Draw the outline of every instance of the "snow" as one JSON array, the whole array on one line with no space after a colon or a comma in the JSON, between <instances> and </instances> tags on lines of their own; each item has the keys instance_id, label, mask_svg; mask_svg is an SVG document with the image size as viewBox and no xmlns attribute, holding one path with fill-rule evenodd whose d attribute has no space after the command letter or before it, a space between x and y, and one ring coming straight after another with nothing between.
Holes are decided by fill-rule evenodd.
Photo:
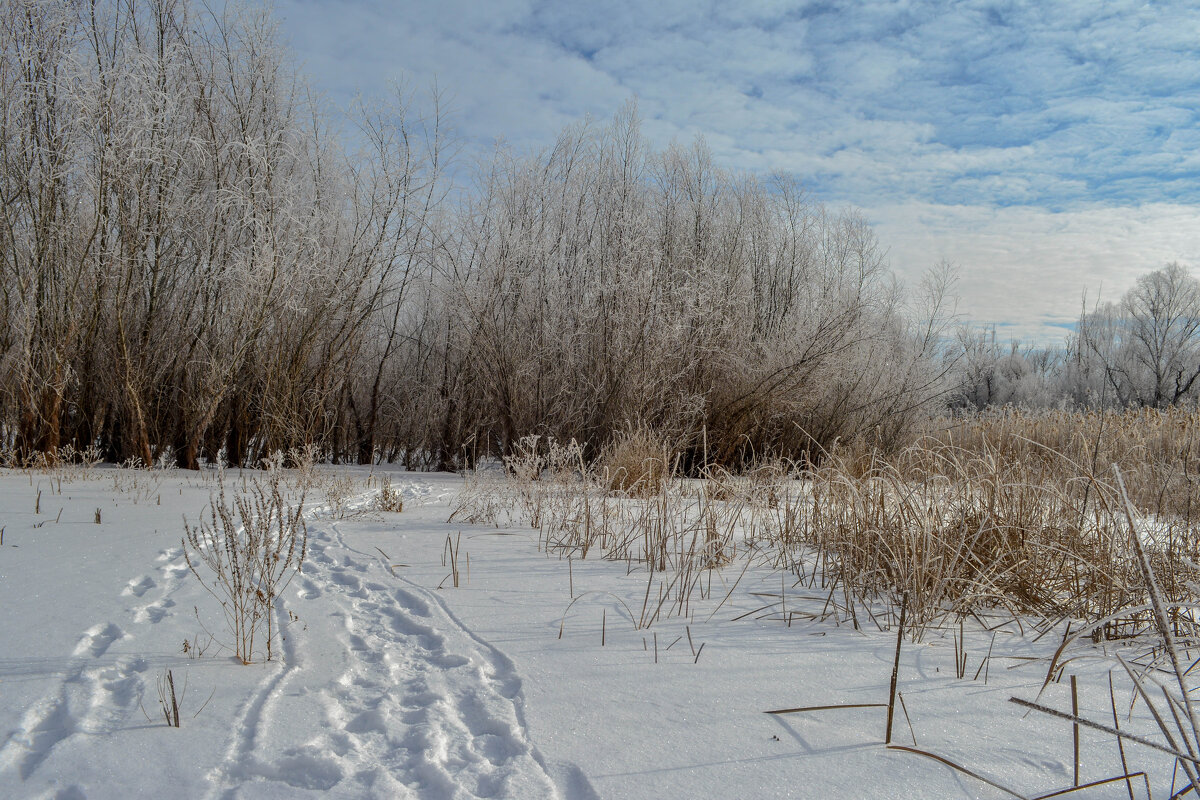
<instances>
[{"instance_id":1,"label":"snow","mask_svg":"<svg viewBox=\"0 0 1200 800\"><path fill-rule=\"evenodd\" d=\"M454 798L835 797L1003 797L1011 795L934 760L883 746L885 708L875 707L769 715L769 709L886 703L896 642L887 610L878 607L874 623L860 608L859 631L845 618L819 617L829 591L758 563L735 562L712 574L712 593L694 599L688 613L637 627L649 576L635 564L562 558L540 551L537 531L447 523L461 477L388 472L406 500L402 513L371 510L381 468L341 468L353 482L354 496L320 497L320 485L310 491L308 560L276 604L281 654L273 662L242 665L231 656L219 606L187 568L181 548L183 518L198 519L215 489L214 474L98 468L0 474L0 797L118 798L166 795L220 798L372 797ZM1063 627L1039 635L1024 622L996 618L994 633L968 620L966 677L954 677L956 625L902 646L893 741L938 754L1025 797L1070 787L1073 780L1072 725L1007 702L1012 695L1070 711L1069 677L1041 688ZM1081 715L1111 725L1108 673L1113 670L1121 726L1159 740L1142 704L1130 716L1131 686L1109 651L1079 643L1065 653L1066 675L1077 675ZM1081 735L1081 781L1121 774L1115 738L1086 729ZM1171 758L1127 743L1130 771L1147 770L1156 796L1171 787ZM180 728L165 726L156 688L169 669L182 689ZM1129 797L1123 781L1067 797ZM459 587L446 561L447 542L458 542ZM244 476L229 472L225 490L242 491ZM790 620L777 605L784 587Z\"/></svg>"}]
</instances>

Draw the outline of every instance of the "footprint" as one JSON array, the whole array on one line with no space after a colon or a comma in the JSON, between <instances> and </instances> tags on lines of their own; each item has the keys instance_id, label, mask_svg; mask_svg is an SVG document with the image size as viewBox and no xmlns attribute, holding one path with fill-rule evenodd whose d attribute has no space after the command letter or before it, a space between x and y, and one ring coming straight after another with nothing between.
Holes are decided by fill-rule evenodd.
<instances>
[{"instance_id":1,"label":"footprint","mask_svg":"<svg viewBox=\"0 0 1200 800\"><path fill-rule=\"evenodd\" d=\"M344 757L354 749L354 743L352 739L343 732L339 730L334 730L328 735L329 748L337 756Z\"/></svg>"},{"instance_id":2,"label":"footprint","mask_svg":"<svg viewBox=\"0 0 1200 800\"><path fill-rule=\"evenodd\" d=\"M403 698L402 706L409 709L426 709L436 704L442 699L441 695L429 690L419 684L410 688L410 692Z\"/></svg>"},{"instance_id":3,"label":"footprint","mask_svg":"<svg viewBox=\"0 0 1200 800\"><path fill-rule=\"evenodd\" d=\"M371 733L387 733L386 715L379 709L368 709L358 714L346 724L344 729L348 732L356 734Z\"/></svg>"},{"instance_id":4,"label":"footprint","mask_svg":"<svg viewBox=\"0 0 1200 800\"><path fill-rule=\"evenodd\" d=\"M299 596L303 599L309 600L321 597L321 590L315 582L307 578L302 578L300 582L301 589Z\"/></svg>"},{"instance_id":5,"label":"footprint","mask_svg":"<svg viewBox=\"0 0 1200 800\"><path fill-rule=\"evenodd\" d=\"M331 578L334 583L338 585L355 591L360 590L362 586L361 582L355 576L347 574L339 570L331 572Z\"/></svg>"},{"instance_id":6,"label":"footprint","mask_svg":"<svg viewBox=\"0 0 1200 800\"><path fill-rule=\"evenodd\" d=\"M76 732L76 720L69 709L66 695L64 693L48 703L43 713L23 725L24 731L17 733L9 743L19 743L25 751L18 765L18 774L22 780L27 780L49 755L51 750L60 742Z\"/></svg>"},{"instance_id":7,"label":"footprint","mask_svg":"<svg viewBox=\"0 0 1200 800\"><path fill-rule=\"evenodd\" d=\"M326 792L332 789L343 779L344 775L336 760L314 747L306 746L285 751L282 758L270 765L261 765L251 770L271 780L280 781L295 788L318 792Z\"/></svg>"},{"instance_id":8,"label":"footprint","mask_svg":"<svg viewBox=\"0 0 1200 800\"><path fill-rule=\"evenodd\" d=\"M427 617L431 617L431 611L429 605L425 601L406 591L402 590L396 590L395 597L401 607L418 616Z\"/></svg>"},{"instance_id":9,"label":"footprint","mask_svg":"<svg viewBox=\"0 0 1200 800\"><path fill-rule=\"evenodd\" d=\"M448 654L439 655L435 654L430 657L431 663L444 669L451 669L471 664L470 659L458 655Z\"/></svg>"},{"instance_id":10,"label":"footprint","mask_svg":"<svg viewBox=\"0 0 1200 800\"><path fill-rule=\"evenodd\" d=\"M90 655L94 657L99 657L105 654L113 642L124 637L124 632L115 623L110 623L93 626L80 641L73 652L74 656Z\"/></svg>"},{"instance_id":11,"label":"footprint","mask_svg":"<svg viewBox=\"0 0 1200 800\"><path fill-rule=\"evenodd\" d=\"M401 635L411 637L415 640L418 646L429 652L444 651L445 639L431 627L413 621L398 609L387 608L383 612L390 622L394 631Z\"/></svg>"},{"instance_id":12,"label":"footprint","mask_svg":"<svg viewBox=\"0 0 1200 800\"><path fill-rule=\"evenodd\" d=\"M155 581L149 576L140 576L142 577L131 580L122 592L123 595L132 595L140 598L148 591L157 585Z\"/></svg>"},{"instance_id":13,"label":"footprint","mask_svg":"<svg viewBox=\"0 0 1200 800\"><path fill-rule=\"evenodd\" d=\"M514 742L512 737L490 733L485 733L475 737L472 743L473 749L485 758L494 766L499 766L511 759L523 754L522 749Z\"/></svg>"},{"instance_id":14,"label":"footprint","mask_svg":"<svg viewBox=\"0 0 1200 800\"><path fill-rule=\"evenodd\" d=\"M156 624L162 620L168 614L167 610L175 605L175 601L168 599L164 599L142 608L138 610L135 616L135 621L140 623L149 621L152 624Z\"/></svg>"},{"instance_id":15,"label":"footprint","mask_svg":"<svg viewBox=\"0 0 1200 800\"><path fill-rule=\"evenodd\" d=\"M107 693L108 697L104 705L109 708L114 705L122 707L130 706L137 701L141 682L138 676L138 671L128 664L120 664L99 674L100 687Z\"/></svg>"},{"instance_id":16,"label":"footprint","mask_svg":"<svg viewBox=\"0 0 1200 800\"><path fill-rule=\"evenodd\" d=\"M477 777L474 794L478 797L483 798L498 797L503 784L503 777L501 776L484 774ZM493 766L499 766L500 762L493 762Z\"/></svg>"}]
</instances>

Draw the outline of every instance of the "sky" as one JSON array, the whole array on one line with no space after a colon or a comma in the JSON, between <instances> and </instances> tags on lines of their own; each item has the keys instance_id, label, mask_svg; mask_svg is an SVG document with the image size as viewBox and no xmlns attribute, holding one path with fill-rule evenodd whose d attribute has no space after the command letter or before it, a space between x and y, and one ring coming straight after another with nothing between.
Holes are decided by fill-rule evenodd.
<instances>
[{"instance_id":1,"label":"sky","mask_svg":"<svg viewBox=\"0 0 1200 800\"><path fill-rule=\"evenodd\" d=\"M314 86L343 106L358 94L382 98L396 79L418 89L436 84L449 97L452 121L466 152L484 153L499 139L530 151L550 144L562 128L588 115L605 120L635 97L646 135L657 148L703 136L720 165L760 173L784 170L797 176L816 199L833 208L856 207L871 221L896 273L909 285L943 259L958 267L959 312L970 323L997 326L997 335L1031 344L1059 343L1085 303L1117 299L1139 276L1176 260L1200 276L1200 4L1193 2L1021 2L921 0L828 0L709 2L573 2L425 0L276 0L281 31Z\"/></svg>"}]
</instances>

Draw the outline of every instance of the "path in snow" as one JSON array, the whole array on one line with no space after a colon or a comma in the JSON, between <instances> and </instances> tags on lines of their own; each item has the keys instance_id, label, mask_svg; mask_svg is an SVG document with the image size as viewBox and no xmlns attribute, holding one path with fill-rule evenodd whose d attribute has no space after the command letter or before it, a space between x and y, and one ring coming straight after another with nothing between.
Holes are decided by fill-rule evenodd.
<instances>
[{"instance_id":1,"label":"path in snow","mask_svg":"<svg viewBox=\"0 0 1200 800\"><path fill-rule=\"evenodd\" d=\"M307 792L380 797L458 798L490 797L553 798L561 797L524 729L520 682L507 658L463 629L434 593L398 578L382 560L348 547L335 520L310 523L309 560L294 583L299 598L291 608L281 602L276 609L285 633L285 666L262 684L239 713L224 761L211 774L215 797L293 797Z\"/></svg>"},{"instance_id":2,"label":"path in snow","mask_svg":"<svg viewBox=\"0 0 1200 800\"><path fill-rule=\"evenodd\" d=\"M79 633L69 655L5 660L5 678L28 675L46 685L20 701L26 705L0 743L0 791L50 798L118 797L168 783L189 796L219 798L306 797L453 798L593 798L589 787L564 765L553 765L566 788L559 790L525 730L521 684L511 661L463 627L434 591L400 578L380 556L350 546L327 506L309 509L309 558L274 610L282 635L280 662L242 667L212 645L202 658L188 659L176 650L180 623L203 595L178 546L164 548L139 570L114 574L97 607L78 607ZM170 667L195 679L187 710L198 709L213 686L212 704L194 719L188 713L181 733L168 733L157 714L156 682ZM410 506L434 499L428 483L412 482L402 488Z\"/></svg>"},{"instance_id":3,"label":"path in snow","mask_svg":"<svg viewBox=\"0 0 1200 800\"><path fill-rule=\"evenodd\" d=\"M111 729L108 721L137 706L142 686L141 674L146 668L144 661L136 657L108 657L107 653L112 644L124 637L124 632L114 623L94 625L82 635L64 671L62 678L51 692L26 710L17 729L0 750L0 774L13 771L23 782L37 770L55 747L76 734L102 734Z\"/></svg>"},{"instance_id":4,"label":"path in snow","mask_svg":"<svg viewBox=\"0 0 1200 800\"><path fill-rule=\"evenodd\" d=\"M116 621L95 623L83 632L50 691L26 710L18 727L0 749L0 776L13 773L23 782L29 779L56 750L62 752L79 740L110 736L143 720L143 709L157 710L151 663L145 656L126 648L110 653L112 646L136 638ZM159 623L176 602L170 598L189 571L179 548L160 551L153 574L141 574L129 580L119 595L135 602L124 610L130 619L120 621L132 629Z\"/></svg>"}]
</instances>

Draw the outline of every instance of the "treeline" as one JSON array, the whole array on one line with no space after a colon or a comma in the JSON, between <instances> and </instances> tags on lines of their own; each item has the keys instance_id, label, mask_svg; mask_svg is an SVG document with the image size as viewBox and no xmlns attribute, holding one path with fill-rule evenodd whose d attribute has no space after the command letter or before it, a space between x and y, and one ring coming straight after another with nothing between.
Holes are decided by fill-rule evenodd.
<instances>
[{"instance_id":1,"label":"treeline","mask_svg":"<svg viewBox=\"0 0 1200 800\"><path fill-rule=\"evenodd\" d=\"M1023 349L973 329L947 334L947 272L934 272L907 294L893 279L875 235L856 212L824 209L783 174L762 178L721 169L702 142L655 151L643 138L632 104L606 124L579 122L541 152L522 155L502 146L477 166L451 162L456 146L435 94L417 103L400 90L391 103L334 114L305 88L265 11L231 6L216 10L183 0L103 0L97 3L14 0L0 7L0 452L16 459L93 447L112 461L255 464L269 452L311 446L336 461L402 460L411 467L455 469L534 435L579 441L590 458L629 430L650 430L686 461L736 467L763 455L814 459L840 441L893 447L930 413L995 406L1119 408L1194 403L1200 390L1200 284L1176 264L1145 276L1121 301L1087 310L1064 348Z\"/></svg>"},{"instance_id":2,"label":"treeline","mask_svg":"<svg viewBox=\"0 0 1200 800\"><path fill-rule=\"evenodd\" d=\"M692 468L703 462L735 468L764 454L812 460L842 441L893 448L932 413L995 406L1117 408L1194 403L1200 391L1200 284L1176 264L1147 275L1118 302L1087 310L1064 348L1024 349L975 330L947 333L947 271L935 271L909 293L894 281L875 235L856 212L826 210L783 174L762 178L721 169L702 142L656 150L645 142L632 104L607 123L580 122L539 153L523 154L502 146L477 165L451 161L457 146L435 94L419 101L399 90L391 103L334 113L307 90L266 11L232 6L217 10L183 0L101 0L95 3L12 0L0 7L0 453L11 459L94 447L112 461L255 464L269 452L311 446L335 461L402 460L411 467L454 469L483 455L507 453L526 435L577 440L591 458L628 431L649 429Z\"/></svg>"},{"instance_id":3,"label":"treeline","mask_svg":"<svg viewBox=\"0 0 1200 800\"><path fill-rule=\"evenodd\" d=\"M592 456L623 430L645 425L694 458L732 465L767 451L800 458L845 437L896 438L942 394L941 284L931 279L917 309L894 282L874 235L859 215L821 208L783 175L765 180L720 169L702 143L654 152L642 138L632 105L606 125L581 122L542 152L523 156L503 147L476 169L448 168L453 142L434 96L415 115L402 94L388 107L358 108L344 131L304 87L265 12L231 8L215 11L180 0L56 3L14 0L0 9L0 285L0 416L4 449L17 456L94 446L114 461L253 464L267 452L314 444L335 460L403 459L411 466L454 468L534 434L577 439Z\"/></svg>"},{"instance_id":4,"label":"treeline","mask_svg":"<svg viewBox=\"0 0 1200 800\"><path fill-rule=\"evenodd\" d=\"M953 409L974 410L997 407L1089 409L1164 408L1181 405L1195 405L1200 395L1200 282L1178 263L1143 275L1118 301L1086 307L1064 345L1022 348L1017 342L1000 343L993 332L962 328L947 355L953 365L948 402Z\"/></svg>"}]
</instances>

